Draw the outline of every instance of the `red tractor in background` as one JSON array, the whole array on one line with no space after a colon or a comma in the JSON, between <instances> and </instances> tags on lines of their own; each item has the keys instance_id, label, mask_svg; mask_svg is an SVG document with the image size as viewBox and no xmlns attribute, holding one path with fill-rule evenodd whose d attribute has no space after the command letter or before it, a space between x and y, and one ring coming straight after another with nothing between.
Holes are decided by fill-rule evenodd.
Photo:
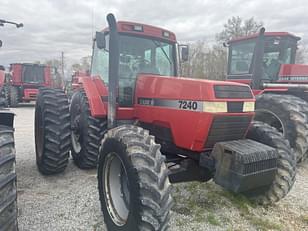
<instances>
[{"instance_id":1,"label":"red tractor in background","mask_svg":"<svg viewBox=\"0 0 308 231\"><path fill-rule=\"evenodd\" d=\"M86 169L98 166L98 185L100 200L105 222L109 230L167 230L172 202L170 183L190 181L207 181L213 178L215 182L229 190L251 196L264 204L273 203L286 196L295 181L296 167L296 158L288 143L278 131L264 123L258 122L252 123L255 99L249 86L237 83L184 78L178 77L180 60L187 61L188 47L178 45L174 33L165 29L133 22L117 22L111 13L107 17L109 27L96 34L93 47L91 74L78 78L78 88L75 89L70 102L62 89L41 88L37 99L35 113L35 140L37 165L40 172L47 175L63 172L68 164L70 150L75 163L79 168Z\"/></svg>"},{"instance_id":2,"label":"red tractor in background","mask_svg":"<svg viewBox=\"0 0 308 231\"><path fill-rule=\"evenodd\" d=\"M79 78L81 78L88 75L87 71L74 71L72 75L71 80L67 81L65 85L65 91L69 98L72 96L73 91L79 88L79 84L80 82Z\"/></svg>"},{"instance_id":3,"label":"red tractor in background","mask_svg":"<svg viewBox=\"0 0 308 231\"><path fill-rule=\"evenodd\" d=\"M308 142L308 65L295 64L297 45L300 38L292 34L285 32L266 32L263 27L258 34L254 34L246 37L235 38L228 42L229 51L228 56L228 80L250 85L256 97L256 113L255 120L264 122L278 129L289 141L297 156L297 161L299 162L307 158Z\"/></svg>"},{"instance_id":4,"label":"red tractor in background","mask_svg":"<svg viewBox=\"0 0 308 231\"><path fill-rule=\"evenodd\" d=\"M56 69L48 65L27 63L15 63L10 65L10 74L8 78L6 83L9 90L8 99L8 103L10 107L17 107L18 103L25 102L35 101L38 93L38 88L43 87L47 87L62 88L63 84L62 79Z\"/></svg>"},{"instance_id":5,"label":"red tractor in background","mask_svg":"<svg viewBox=\"0 0 308 231\"><path fill-rule=\"evenodd\" d=\"M18 230L17 223L17 188L16 184L15 159L16 153L15 149L14 132L14 114L4 107L7 107L7 96L8 92L6 86L6 82L7 74L3 66L0 66L0 134L0 230L9 230L16 231ZM12 24L19 28L24 25L21 23L17 23L4 20L0 19L0 26L4 26L4 24ZM0 39L0 47L2 46L2 42Z\"/></svg>"}]
</instances>

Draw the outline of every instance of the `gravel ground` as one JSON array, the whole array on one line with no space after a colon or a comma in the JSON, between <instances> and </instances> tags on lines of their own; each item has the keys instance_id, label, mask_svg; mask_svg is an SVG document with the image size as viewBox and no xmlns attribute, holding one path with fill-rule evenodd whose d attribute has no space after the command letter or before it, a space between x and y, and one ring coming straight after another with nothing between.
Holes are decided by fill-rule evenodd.
<instances>
[{"instance_id":1,"label":"gravel ground","mask_svg":"<svg viewBox=\"0 0 308 231\"><path fill-rule=\"evenodd\" d=\"M59 175L46 177L39 174L35 162L33 123L34 119L34 107L27 105L12 110L16 113L15 132L17 155L18 197L19 217L19 229L32 231L41 230L82 230L86 231L105 230L98 200L96 170L86 171L78 169L71 160L65 172ZM173 193L175 200L175 205L172 212L171 231L182 230L274 230L308 230L308 161L299 168L297 180L290 194L278 204L266 208L252 204L243 197L227 192L212 182L204 183L188 183L178 184L173 187Z\"/></svg>"}]
</instances>

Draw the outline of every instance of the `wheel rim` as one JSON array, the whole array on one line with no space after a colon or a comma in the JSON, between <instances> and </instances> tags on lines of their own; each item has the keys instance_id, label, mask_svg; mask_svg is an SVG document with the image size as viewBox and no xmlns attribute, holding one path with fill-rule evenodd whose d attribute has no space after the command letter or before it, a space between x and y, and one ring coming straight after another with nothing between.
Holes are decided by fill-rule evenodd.
<instances>
[{"instance_id":1,"label":"wheel rim","mask_svg":"<svg viewBox=\"0 0 308 231\"><path fill-rule=\"evenodd\" d=\"M71 133L72 146L74 150L75 153L79 153L81 150L81 145L79 139L80 141L80 136L77 132L73 131Z\"/></svg>"},{"instance_id":2,"label":"wheel rim","mask_svg":"<svg viewBox=\"0 0 308 231\"><path fill-rule=\"evenodd\" d=\"M258 109L256 112L255 120L264 122L274 127L285 136L285 128L283 123L279 117L274 112L264 109ZM266 114L270 116L265 117Z\"/></svg>"},{"instance_id":3,"label":"wheel rim","mask_svg":"<svg viewBox=\"0 0 308 231\"><path fill-rule=\"evenodd\" d=\"M119 226L123 226L126 222L128 218L129 213L130 201L130 195L129 190L128 179L126 170L122 161L116 153L110 153L106 156L106 160L104 163L102 183L105 199L106 206L109 214L114 223Z\"/></svg>"},{"instance_id":4,"label":"wheel rim","mask_svg":"<svg viewBox=\"0 0 308 231\"><path fill-rule=\"evenodd\" d=\"M77 115L74 119L72 123L72 128L71 137L72 145L73 149L76 154L80 153L81 149L81 143L80 138L81 140L80 129L80 115Z\"/></svg>"},{"instance_id":5,"label":"wheel rim","mask_svg":"<svg viewBox=\"0 0 308 231\"><path fill-rule=\"evenodd\" d=\"M41 159L43 151L44 143L44 128L42 116L42 112L41 107L37 107L36 111L35 124L35 135L36 151L38 158Z\"/></svg>"}]
</instances>

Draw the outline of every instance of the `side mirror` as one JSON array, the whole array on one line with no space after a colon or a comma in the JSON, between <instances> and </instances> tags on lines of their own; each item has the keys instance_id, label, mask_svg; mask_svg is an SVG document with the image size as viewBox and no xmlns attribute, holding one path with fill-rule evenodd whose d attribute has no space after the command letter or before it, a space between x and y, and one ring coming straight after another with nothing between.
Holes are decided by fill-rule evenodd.
<instances>
[{"instance_id":1,"label":"side mirror","mask_svg":"<svg viewBox=\"0 0 308 231\"><path fill-rule=\"evenodd\" d=\"M23 27L23 23L18 23L20 24L16 24L16 27L19 28Z\"/></svg>"},{"instance_id":2,"label":"side mirror","mask_svg":"<svg viewBox=\"0 0 308 231\"><path fill-rule=\"evenodd\" d=\"M2 47L2 43L3 44L1 39L0 42L0 47Z\"/></svg>"},{"instance_id":3,"label":"side mirror","mask_svg":"<svg viewBox=\"0 0 308 231\"><path fill-rule=\"evenodd\" d=\"M180 55L181 62L184 62L188 61L189 57L189 46L187 45L179 45Z\"/></svg>"},{"instance_id":4,"label":"side mirror","mask_svg":"<svg viewBox=\"0 0 308 231\"><path fill-rule=\"evenodd\" d=\"M95 41L96 39L96 45L98 49L104 49L106 46L105 36L103 32L96 32Z\"/></svg>"}]
</instances>

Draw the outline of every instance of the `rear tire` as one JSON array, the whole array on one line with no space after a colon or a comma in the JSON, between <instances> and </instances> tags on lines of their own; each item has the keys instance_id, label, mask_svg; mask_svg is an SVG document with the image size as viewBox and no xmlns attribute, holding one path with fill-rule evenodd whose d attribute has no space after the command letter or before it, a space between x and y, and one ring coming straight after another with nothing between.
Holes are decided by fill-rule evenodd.
<instances>
[{"instance_id":1,"label":"rear tire","mask_svg":"<svg viewBox=\"0 0 308 231\"><path fill-rule=\"evenodd\" d=\"M3 95L4 101L4 107L8 107L9 105L9 86L6 84L4 84L2 91L2 93L0 91L0 98L2 94L2 97Z\"/></svg>"},{"instance_id":2,"label":"rear tire","mask_svg":"<svg viewBox=\"0 0 308 231\"><path fill-rule=\"evenodd\" d=\"M0 126L0 230L17 230L17 199L16 184L15 161L15 150L14 143L13 128L1 125Z\"/></svg>"},{"instance_id":3,"label":"rear tire","mask_svg":"<svg viewBox=\"0 0 308 231\"><path fill-rule=\"evenodd\" d=\"M267 145L272 147L276 149L278 153L278 170L276 174L275 178L271 185L258 192L248 192L248 195L252 196L256 199L258 203L263 204L271 204L276 202L285 197L291 189L295 181L296 171L296 155L291 150L290 146L288 142L276 129L271 127L267 124L257 121L252 123L252 125L249 130L246 137L248 138Z\"/></svg>"},{"instance_id":4,"label":"rear tire","mask_svg":"<svg viewBox=\"0 0 308 231\"><path fill-rule=\"evenodd\" d=\"M275 128L280 131L289 142L291 146L294 150L296 154L297 160L299 163L305 158L308 148L308 115L307 111L308 105L305 101L295 96L291 95L263 94L256 97L256 113L255 120L264 122Z\"/></svg>"},{"instance_id":5,"label":"rear tire","mask_svg":"<svg viewBox=\"0 0 308 231\"><path fill-rule=\"evenodd\" d=\"M18 88L13 86L10 86L9 89L9 103L10 107L17 107L18 103L19 103L19 99Z\"/></svg>"},{"instance_id":6,"label":"rear tire","mask_svg":"<svg viewBox=\"0 0 308 231\"><path fill-rule=\"evenodd\" d=\"M71 100L70 109L71 122L72 130L71 134L72 142L72 148L71 152L75 163L78 167L82 169L86 169L93 168L97 166L97 161L99 150L100 143L103 136L107 130L107 120L105 119L96 118L91 116L87 97L84 91L81 90L74 93Z\"/></svg>"},{"instance_id":7,"label":"rear tire","mask_svg":"<svg viewBox=\"0 0 308 231\"><path fill-rule=\"evenodd\" d=\"M36 103L35 114L35 139L36 157L36 161L39 171L43 174L47 175L59 173L64 171L68 163L70 147L70 127L68 99L62 90L56 89L42 88L39 92Z\"/></svg>"},{"instance_id":8,"label":"rear tire","mask_svg":"<svg viewBox=\"0 0 308 231\"><path fill-rule=\"evenodd\" d=\"M168 177L168 170L164 162L165 158L160 154L160 145L156 144L153 136L150 136L148 132L142 128L130 125L123 125L108 131L104 138L100 152L98 166L98 186L101 205L104 216L104 220L107 226L108 230L119 231L133 231L153 230L158 231L167 230L171 207L173 203L170 193L170 185Z\"/></svg>"}]
</instances>

